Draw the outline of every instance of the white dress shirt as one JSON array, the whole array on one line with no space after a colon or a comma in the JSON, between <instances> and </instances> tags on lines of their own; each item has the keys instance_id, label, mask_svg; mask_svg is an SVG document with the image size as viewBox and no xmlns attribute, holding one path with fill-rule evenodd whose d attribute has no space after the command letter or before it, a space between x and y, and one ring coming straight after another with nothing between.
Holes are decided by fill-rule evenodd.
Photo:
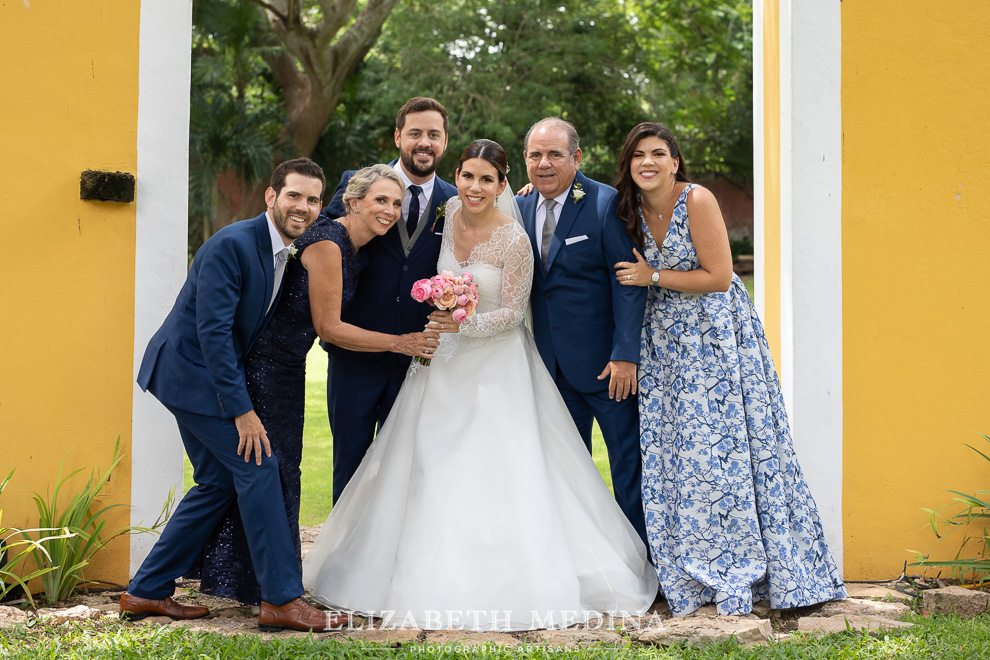
<instances>
[{"instance_id":1,"label":"white dress shirt","mask_svg":"<svg viewBox=\"0 0 990 660\"><path fill-rule=\"evenodd\" d=\"M427 211L427 205L432 197L435 181L435 173L429 180L422 184L415 184L421 186L422 190L420 194L420 216L417 220L417 226ZM402 206L402 217L408 220L408 214L410 203L411 195L407 189L413 184L409 178L401 167L400 162L397 161L393 168L399 175L405 187Z\"/></svg>"},{"instance_id":2,"label":"white dress shirt","mask_svg":"<svg viewBox=\"0 0 990 660\"><path fill-rule=\"evenodd\" d=\"M537 205L535 235L537 242L537 253L542 254L542 237L546 214L544 202L546 198L540 193ZM559 219L564 205L570 193L573 182L564 192L554 198L556 205L553 210L555 226L559 223Z\"/></svg>"}]
</instances>

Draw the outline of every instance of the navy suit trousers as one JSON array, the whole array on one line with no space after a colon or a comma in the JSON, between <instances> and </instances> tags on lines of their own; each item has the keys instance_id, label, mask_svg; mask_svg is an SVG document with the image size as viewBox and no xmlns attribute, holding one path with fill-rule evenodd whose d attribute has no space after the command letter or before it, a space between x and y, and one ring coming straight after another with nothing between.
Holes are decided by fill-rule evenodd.
<instances>
[{"instance_id":1,"label":"navy suit trousers","mask_svg":"<svg viewBox=\"0 0 990 660\"><path fill-rule=\"evenodd\" d=\"M176 418L183 443L194 469L195 485L182 499L155 545L128 587L128 593L138 597L159 600L174 594L176 579L187 573L213 531L235 498L238 503L254 569L262 589L262 600L278 607L302 595L304 591L286 514L275 456L264 457L260 466L237 455L238 433L234 421L183 411L166 406Z\"/></svg>"}]
</instances>

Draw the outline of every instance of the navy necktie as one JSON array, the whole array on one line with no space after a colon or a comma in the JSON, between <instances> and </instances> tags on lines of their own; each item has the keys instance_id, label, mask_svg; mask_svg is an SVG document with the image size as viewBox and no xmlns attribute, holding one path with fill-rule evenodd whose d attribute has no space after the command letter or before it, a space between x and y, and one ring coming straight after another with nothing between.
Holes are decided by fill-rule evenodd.
<instances>
[{"instance_id":1,"label":"navy necktie","mask_svg":"<svg viewBox=\"0 0 990 660\"><path fill-rule=\"evenodd\" d=\"M407 233L409 237L412 237L416 229L420 215L420 195L422 192L422 187L415 185L410 185L408 189L411 195L408 211L407 222Z\"/></svg>"}]
</instances>

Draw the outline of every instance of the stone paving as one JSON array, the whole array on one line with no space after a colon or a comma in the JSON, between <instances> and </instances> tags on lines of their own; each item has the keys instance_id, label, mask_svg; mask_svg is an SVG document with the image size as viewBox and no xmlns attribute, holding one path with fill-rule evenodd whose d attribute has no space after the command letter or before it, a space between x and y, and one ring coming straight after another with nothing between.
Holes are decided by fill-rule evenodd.
<instances>
[{"instance_id":1,"label":"stone paving","mask_svg":"<svg viewBox=\"0 0 990 660\"><path fill-rule=\"evenodd\" d=\"M895 630L913 625L897 620L909 611L905 594L884 585L848 585L850 598L812 607L781 611L771 610L767 602L757 603L753 613L740 616L718 616L714 606L707 606L686 617L672 618L665 601L658 601L645 616L599 619L563 630L540 630L510 633L476 632L454 630L382 629L380 621L354 617L348 629L317 635L322 638L368 642L394 646L413 643L429 647L472 646L506 647L537 646L572 648L593 645L625 645L631 642L643 645L667 645L685 642L694 645L703 645L734 637L743 645L787 640L791 632L834 632L851 628L871 632ZM197 582L181 583L175 597L178 602L202 604L210 608L211 614L204 619L174 622L166 617L149 617L132 625L181 627L191 630L231 635L236 634L259 635L265 638L309 635L295 632L261 633L257 627L257 618L250 608L237 602L197 593ZM108 621L117 620L120 591L110 590L77 596L63 606L26 612L18 608L0 606L0 628L37 617L55 624L85 620Z\"/></svg>"},{"instance_id":2,"label":"stone paving","mask_svg":"<svg viewBox=\"0 0 990 660\"><path fill-rule=\"evenodd\" d=\"M317 635L323 638L390 645L419 644L429 647L467 646L514 647L531 645L558 648L572 648L593 645L667 645L685 642L694 645L703 645L734 637L742 644L759 644L785 640L794 632L808 633L862 630L872 634L906 628L913 625L899 620L910 611L910 597L890 584L847 584L850 598L809 607L786 610L772 610L767 602L756 603L752 613L739 616L719 616L714 606L707 606L686 617L673 618L665 601L659 600L645 616L620 618L607 617L561 630L539 630L509 633L382 628L382 621L354 617L346 630ZM210 608L211 614L200 620L174 622L166 617L149 617L132 625L178 627L227 635L241 634L259 635L265 638L309 635L295 632L261 633L257 627L257 616L250 607L238 602L197 593L198 582L181 583L175 598L179 602L200 604ZM120 591L109 590L79 595L60 607L29 612L13 607L0 606L0 628L36 618L56 624L85 620L108 621L117 619ZM988 593L957 587L927 590L923 596L924 609L930 613L957 613L961 616L978 616L988 611ZM319 531L319 527L300 530L305 554Z\"/></svg>"}]
</instances>

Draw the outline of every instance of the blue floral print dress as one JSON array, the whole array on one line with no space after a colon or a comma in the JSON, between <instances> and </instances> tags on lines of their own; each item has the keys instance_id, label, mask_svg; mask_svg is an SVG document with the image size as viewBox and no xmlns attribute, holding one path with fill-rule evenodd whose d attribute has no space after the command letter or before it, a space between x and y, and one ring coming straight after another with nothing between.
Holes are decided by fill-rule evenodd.
<instances>
[{"instance_id":1,"label":"blue floral print dress","mask_svg":"<svg viewBox=\"0 0 990 660\"><path fill-rule=\"evenodd\" d=\"M650 547L662 590L675 616L687 615L703 605L715 602L720 615L750 613L754 601L769 600L773 609L800 607L847 596L841 576L827 547L816 506L796 458L778 378L760 320L741 280L734 274L728 292L691 294L650 286L643 330L639 371L643 498ZM644 259L654 268L685 271L701 268L690 234L686 201L691 184L679 195L667 233L659 248L644 223Z\"/></svg>"}]
</instances>

